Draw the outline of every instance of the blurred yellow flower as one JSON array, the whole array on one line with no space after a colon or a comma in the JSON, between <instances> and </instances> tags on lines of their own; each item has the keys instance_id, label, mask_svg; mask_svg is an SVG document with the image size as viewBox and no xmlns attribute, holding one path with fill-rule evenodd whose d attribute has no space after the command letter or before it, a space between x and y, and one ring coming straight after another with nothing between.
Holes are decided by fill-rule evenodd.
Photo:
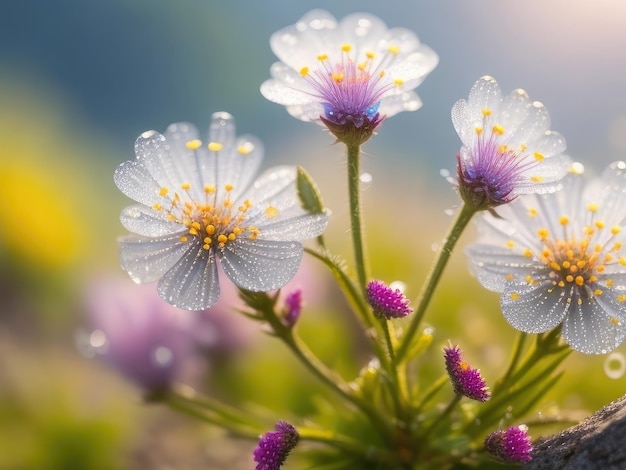
<instances>
[{"instance_id":1,"label":"blurred yellow flower","mask_svg":"<svg viewBox=\"0 0 626 470\"><path fill-rule=\"evenodd\" d=\"M0 205L0 244L12 254L37 265L42 268L51 268L63 266L74 261L84 246L82 242L79 217L72 212L69 191L65 193L53 183L54 178L49 171L21 156L16 156L11 163L4 163L0 169L0 185L5 203Z\"/></svg>"}]
</instances>

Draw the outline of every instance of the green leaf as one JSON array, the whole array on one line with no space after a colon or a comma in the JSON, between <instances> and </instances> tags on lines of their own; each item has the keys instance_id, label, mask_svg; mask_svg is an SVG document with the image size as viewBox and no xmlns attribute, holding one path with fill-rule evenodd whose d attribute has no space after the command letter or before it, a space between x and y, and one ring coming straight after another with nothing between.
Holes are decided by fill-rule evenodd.
<instances>
[{"instance_id":1,"label":"green leaf","mask_svg":"<svg viewBox=\"0 0 626 470\"><path fill-rule=\"evenodd\" d=\"M303 208L309 212L316 214L325 212L324 205L317 186L308 173L303 168L299 166L297 170L297 191Z\"/></svg>"}]
</instances>

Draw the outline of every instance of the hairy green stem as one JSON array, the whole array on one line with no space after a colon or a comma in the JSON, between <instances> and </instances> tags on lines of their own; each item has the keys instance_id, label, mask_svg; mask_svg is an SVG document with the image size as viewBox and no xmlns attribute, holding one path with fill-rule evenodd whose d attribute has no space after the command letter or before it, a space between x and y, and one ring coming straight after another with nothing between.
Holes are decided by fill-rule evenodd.
<instances>
[{"instance_id":1,"label":"hairy green stem","mask_svg":"<svg viewBox=\"0 0 626 470\"><path fill-rule=\"evenodd\" d=\"M361 217L360 198L360 146L357 144L347 144L348 172L348 178L349 198L351 229L355 260L355 265L360 288L364 293L367 280L367 269L365 259Z\"/></svg>"},{"instance_id":2,"label":"hairy green stem","mask_svg":"<svg viewBox=\"0 0 626 470\"><path fill-rule=\"evenodd\" d=\"M396 364L402 360L408 351L414 335L420 325L427 308L446 265L456 244L467 225L477 210L465 204L459 213L446 238L444 244L429 273L418 298L417 306L410 324L402 338L401 342L396 354Z\"/></svg>"}]
</instances>

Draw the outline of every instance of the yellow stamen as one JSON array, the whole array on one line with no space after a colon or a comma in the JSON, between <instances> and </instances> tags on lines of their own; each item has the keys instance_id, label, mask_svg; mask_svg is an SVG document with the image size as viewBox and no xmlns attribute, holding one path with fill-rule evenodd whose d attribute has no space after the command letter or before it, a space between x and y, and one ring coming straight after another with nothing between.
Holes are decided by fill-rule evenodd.
<instances>
[{"instance_id":1,"label":"yellow stamen","mask_svg":"<svg viewBox=\"0 0 626 470\"><path fill-rule=\"evenodd\" d=\"M201 147L202 144L201 140L197 139L192 139L194 140L187 141L185 145L187 149L191 150L195 150Z\"/></svg>"},{"instance_id":2,"label":"yellow stamen","mask_svg":"<svg viewBox=\"0 0 626 470\"><path fill-rule=\"evenodd\" d=\"M223 144L216 142L210 142L208 145L208 149L211 151L216 152L220 151L223 147Z\"/></svg>"},{"instance_id":3,"label":"yellow stamen","mask_svg":"<svg viewBox=\"0 0 626 470\"><path fill-rule=\"evenodd\" d=\"M265 215L269 218L273 218L277 216L279 211L278 210L275 206L268 206L265 210Z\"/></svg>"}]
</instances>

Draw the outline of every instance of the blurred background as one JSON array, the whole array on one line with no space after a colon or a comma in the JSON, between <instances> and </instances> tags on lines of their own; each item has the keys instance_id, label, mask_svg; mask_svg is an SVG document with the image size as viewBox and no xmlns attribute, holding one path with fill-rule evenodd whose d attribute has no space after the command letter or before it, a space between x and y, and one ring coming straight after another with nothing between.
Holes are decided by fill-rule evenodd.
<instances>
[{"instance_id":1,"label":"blurred background","mask_svg":"<svg viewBox=\"0 0 626 470\"><path fill-rule=\"evenodd\" d=\"M419 112L399 114L383 124L378 135L366 144L363 169L372 176L363 196L373 276L387 281L404 280L408 295L414 298L458 199L438 170L453 169L459 144L449 118L450 108L484 74L494 75L505 92L521 87L548 107L554 129L566 136L569 154L594 174L612 161L626 158L626 4L618 0L587 2L528 0L520 2L450 0L432 1L322 1L110 0L106 2L24 0L5 4L0 15L0 449L0 469L141 469L252 468L251 443L227 439L217 430L143 401L142 385L155 377L139 378L118 362L94 360L106 345L98 332L126 331L124 354L133 354L133 325L142 325L146 302L118 267L116 237L124 232L118 220L120 210L130 202L115 188L111 175L118 164L133 157L134 138L147 129L164 130L169 123L184 120L206 129L212 112L226 110L237 118L239 133L254 133L266 143L266 165L291 162L304 165L318 183L333 216L328 236L332 250L352 258L344 236L347 229L343 152L320 127L292 119L282 107L266 101L258 91L275 59L267 42L272 32L296 21L311 8L326 8L339 18L354 11L368 11L381 17L388 25L408 27L440 55L440 64L417 90L425 105ZM168 373L177 373L207 392L303 414L311 410L306 398L312 382L259 327L224 307L197 318L153 306L165 318L145 341L160 341L173 330L201 345L193 351L180 350L186 366L166 361ZM459 343L490 380L504 367L513 332L499 314L497 295L484 292L468 274L463 253L458 250L426 319L436 327L432 376L440 374L439 350L450 339ZM360 338L352 337L353 321L326 273L313 262L305 264L297 281L306 302L300 329L305 338L316 338L315 350L350 379L367 360ZM574 409L583 416L626 392L626 378L606 376L606 357L587 357L574 353L566 363L567 375L540 406L544 413ZM390 225L404 229L401 241L390 246L386 241ZM178 352L178 337L169 349ZM462 244L472 240L470 229ZM234 292L224 300L236 302Z\"/></svg>"}]
</instances>

